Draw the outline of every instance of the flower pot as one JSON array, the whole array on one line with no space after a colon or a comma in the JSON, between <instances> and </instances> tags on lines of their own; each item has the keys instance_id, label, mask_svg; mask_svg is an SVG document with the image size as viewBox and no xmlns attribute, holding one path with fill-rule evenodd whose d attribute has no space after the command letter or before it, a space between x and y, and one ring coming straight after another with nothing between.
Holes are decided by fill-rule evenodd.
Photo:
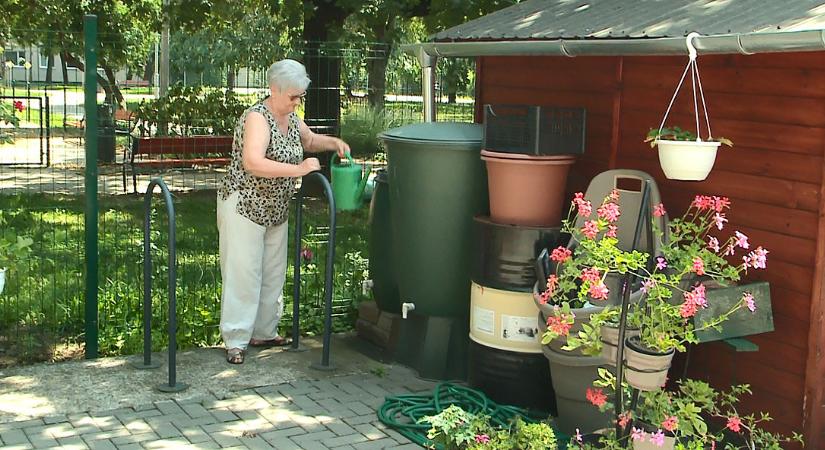
<instances>
[{"instance_id":1,"label":"flower pot","mask_svg":"<svg viewBox=\"0 0 825 450\"><path fill-rule=\"evenodd\" d=\"M561 432L571 436L575 434L577 428L584 434L611 426L610 414L602 412L586 399L586 391L598 377L598 368L604 364L604 359L600 357L579 356L568 352L558 352L547 346L543 346L542 350L549 363L553 388L556 398L557 416L555 423Z\"/></svg>"},{"instance_id":2,"label":"flower pot","mask_svg":"<svg viewBox=\"0 0 825 450\"><path fill-rule=\"evenodd\" d=\"M603 345L601 355L606 361L609 366L616 366L618 352L619 332L618 325L614 324L608 325L601 325L600 331L601 341ZM639 335L640 331L637 329L626 329L625 338Z\"/></svg>"},{"instance_id":3,"label":"flower pot","mask_svg":"<svg viewBox=\"0 0 825 450\"><path fill-rule=\"evenodd\" d=\"M5 283L6 268L0 268L0 293L1 295L4 289Z\"/></svg>"},{"instance_id":4,"label":"flower pot","mask_svg":"<svg viewBox=\"0 0 825 450\"><path fill-rule=\"evenodd\" d=\"M656 140L660 164L665 175L669 179L691 181L700 181L706 179L714 164L718 147L722 144L720 142Z\"/></svg>"},{"instance_id":5,"label":"flower pot","mask_svg":"<svg viewBox=\"0 0 825 450\"><path fill-rule=\"evenodd\" d=\"M646 348L641 342L638 336L625 338L626 349L625 347L625 376L628 383L632 386L643 391L653 391L658 389L664 385L667 379L667 375L674 353L672 349L666 353L662 353Z\"/></svg>"},{"instance_id":6,"label":"flower pot","mask_svg":"<svg viewBox=\"0 0 825 450\"><path fill-rule=\"evenodd\" d=\"M598 307L592 305L581 308L574 308L570 310L574 315L574 322L568 333L574 335L582 330L583 324L589 322L591 315L601 311L605 307ZM555 351L566 354L584 356L581 350L577 349L572 351L567 351L562 349L567 343L567 336L561 336L546 344ZM552 305L547 309L548 305L540 305L544 308L538 314L539 341L547 329L547 325L546 321L548 316L543 312L545 311L552 316Z\"/></svg>"},{"instance_id":7,"label":"flower pot","mask_svg":"<svg viewBox=\"0 0 825 450\"><path fill-rule=\"evenodd\" d=\"M491 219L495 222L509 224L543 227L550 227L560 225L567 175L570 167L577 159L573 156L535 156L500 153L483 150L480 157L486 162L487 169Z\"/></svg>"}]
</instances>

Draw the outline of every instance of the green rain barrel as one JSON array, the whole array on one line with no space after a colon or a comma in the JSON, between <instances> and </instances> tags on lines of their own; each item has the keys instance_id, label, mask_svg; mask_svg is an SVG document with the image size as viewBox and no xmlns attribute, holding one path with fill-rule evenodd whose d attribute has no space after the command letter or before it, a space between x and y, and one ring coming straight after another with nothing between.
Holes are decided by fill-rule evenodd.
<instances>
[{"instance_id":1,"label":"green rain barrel","mask_svg":"<svg viewBox=\"0 0 825 450\"><path fill-rule=\"evenodd\" d=\"M378 307L383 311L400 314L400 303L396 279L392 269L392 239L390 217L390 195L387 172L383 169L378 171L375 180L375 185L370 203L369 220L370 231L369 238L369 247L370 251L369 268L370 277L373 282L372 292Z\"/></svg>"},{"instance_id":2,"label":"green rain barrel","mask_svg":"<svg viewBox=\"0 0 825 450\"><path fill-rule=\"evenodd\" d=\"M387 148L391 212L392 257L401 303L414 303L415 309L402 322L397 351L423 376L433 378L465 378L469 327L470 275L473 240L473 216L487 213L488 206L486 170L480 156L483 128L478 124L433 122L414 124L389 130L378 135Z\"/></svg>"}]
</instances>

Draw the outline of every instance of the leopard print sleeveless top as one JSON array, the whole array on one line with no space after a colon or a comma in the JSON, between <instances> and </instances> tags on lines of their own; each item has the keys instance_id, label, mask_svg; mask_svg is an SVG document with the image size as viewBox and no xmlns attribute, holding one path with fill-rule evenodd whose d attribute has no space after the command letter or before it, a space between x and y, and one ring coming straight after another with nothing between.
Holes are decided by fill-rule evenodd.
<instances>
[{"instance_id":1,"label":"leopard print sleeveless top","mask_svg":"<svg viewBox=\"0 0 825 450\"><path fill-rule=\"evenodd\" d=\"M245 111L240 118L234 132L231 160L228 171L221 183L218 194L223 201L236 191L240 193L237 212L257 224L264 226L279 225L287 221L289 214L289 201L295 191L296 179L289 177L265 178L249 174L243 167L242 151L243 147L244 126L247 116L252 112L257 112L263 115L270 127L270 141L265 153L266 158L280 163L299 164L303 158L303 151L299 131L299 119L294 112L289 115L288 131L286 135L281 132L274 117L262 100Z\"/></svg>"}]
</instances>

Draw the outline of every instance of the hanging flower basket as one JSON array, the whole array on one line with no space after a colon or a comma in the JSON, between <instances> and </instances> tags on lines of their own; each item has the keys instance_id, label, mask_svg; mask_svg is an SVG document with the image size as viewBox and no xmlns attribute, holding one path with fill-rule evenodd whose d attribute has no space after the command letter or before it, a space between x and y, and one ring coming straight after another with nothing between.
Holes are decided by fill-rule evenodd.
<instances>
[{"instance_id":1,"label":"hanging flower basket","mask_svg":"<svg viewBox=\"0 0 825 450\"><path fill-rule=\"evenodd\" d=\"M669 179L691 181L700 181L706 179L714 165L718 147L722 142L708 141L690 141L656 140L660 165L665 175Z\"/></svg>"},{"instance_id":2,"label":"hanging flower basket","mask_svg":"<svg viewBox=\"0 0 825 450\"><path fill-rule=\"evenodd\" d=\"M665 175L669 179L688 181L701 181L706 179L714 165L717 149L723 143L732 147L732 142L724 138L712 138L709 117L700 79L696 60L697 54L691 40L699 34L692 33L687 36L686 42L689 52L689 60L665 113L662 121L658 129L650 129L644 142L650 142L652 146L657 146L660 164ZM682 129L678 127L665 128L665 123L680 89L688 73L690 73L692 82L695 125L697 134ZM697 136L701 131L700 126L700 107L700 99L707 130L707 140Z\"/></svg>"}]
</instances>

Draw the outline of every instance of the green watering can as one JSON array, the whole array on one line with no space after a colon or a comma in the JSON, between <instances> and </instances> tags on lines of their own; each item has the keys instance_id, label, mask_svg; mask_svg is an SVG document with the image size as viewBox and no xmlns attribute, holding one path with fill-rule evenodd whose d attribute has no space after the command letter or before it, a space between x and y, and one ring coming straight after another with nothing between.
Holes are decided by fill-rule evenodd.
<instances>
[{"instance_id":1,"label":"green watering can","mask_svg":"<svg viewBox=\"0 0 825 450\"><path fill-rule=\"evenodd\" d=\"M363 195L369 176L369 167L362 175L362 166L355 163L351 155L348 153L346 154L348 161L342 164L337 154L333 156L331 168L332 187L335 204L337 210L353 210L357 209L361 206Z\"/></svg>"}]
</instances>

